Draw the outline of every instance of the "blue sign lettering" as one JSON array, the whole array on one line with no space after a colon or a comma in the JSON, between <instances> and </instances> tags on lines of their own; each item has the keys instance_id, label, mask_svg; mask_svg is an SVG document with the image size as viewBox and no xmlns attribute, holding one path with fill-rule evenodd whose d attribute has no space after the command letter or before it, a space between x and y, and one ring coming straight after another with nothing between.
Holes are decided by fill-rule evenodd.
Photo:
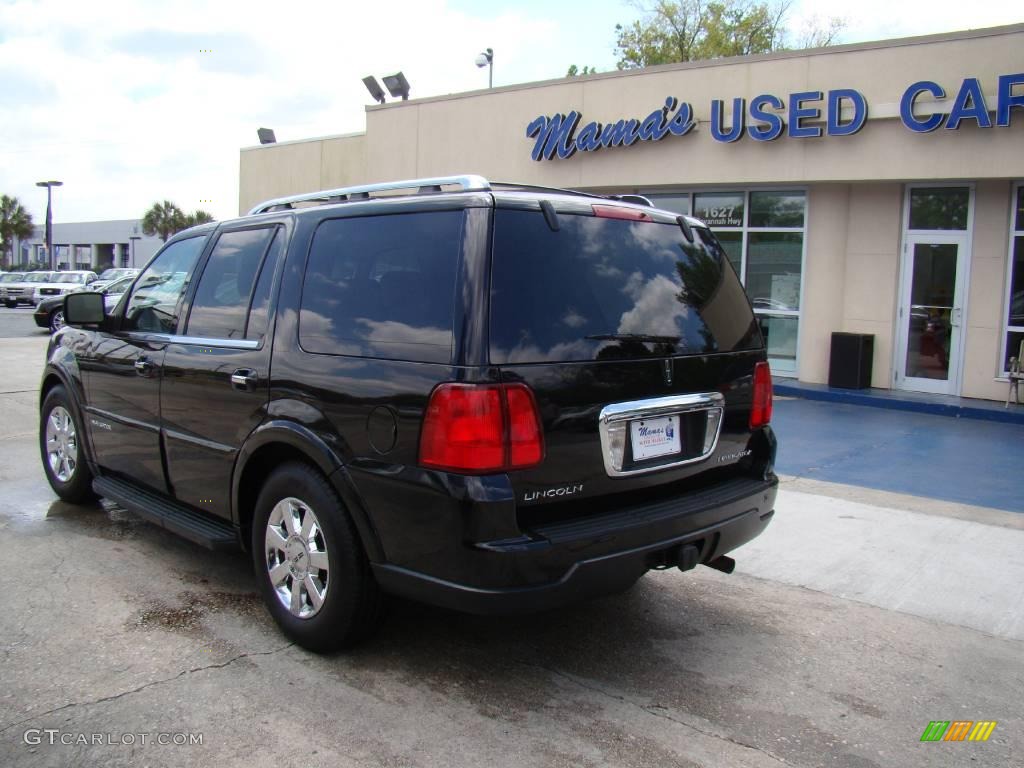
<instances>
[{"instance_id":1,"label":"blue sign lettering","mask_svg":"<svg viewBox=\"0 0 1024 768\"><path fill-rule=\"evenodd\" d=\"M828 136L838 136L853 135L860 131L866 122L868 111L866 100L862 94L852 89L836 89L829 91L828 96L827 121L826 132ZM854 112L853 118L847 123L840 123L842 105L843 101L851 102Z\"/></svg>"},{"instance_id":2,"label":"blue sign lettering","mask_svg":"<svg viewBox=\"0 0 1024 768\"><path fill-rule=\"evenodd\" d=\"M782 133L786 123L780 116L770 112L766 112L764 108L768 106L781 111L784 107L783 102L776 96L769 94L763 94L752 99L750 107L751 118L756 121L761 121L764 125L754 125L748 126L747 131L751 138L758 141L771 141L777 139Z\"/></svg>"},{"instance_id":3,"label":"blue sign lettering","mask_svg":"<svg viewBox=\"0 0 1024 768\"><path fill-rule=\"evenodd\" d=\"M855 135L865 126L869 110L866 98L856 89L840 88L827 91L805 91L788 94L786 101L773 94L760 94L748 102L742 97L732 97L727 121L725 100L713 99L710 104L710 135L715 142L734 143L746 136L757 142L769 142L777 139L784 133L793 138ZM526 136L535 140L531 157L536 161L572 158L576 152L596 152L604 148L629 147L639 142L657 142L669 135L682 136L689 134L696 126L691 105L669 96L661 108L651 111L644 119L625 118L609 123L589 122L577 131L583 115L577 111L537 117L527 125ZM979 78L964 78L949 108L924 115L916 112L917 100L926 95L939 102L946 99L946 91L935 81L921 80L908 86L900 99L900 119L905 127L917 133L927 133L942 127L955 131L966 121L974 121L979 128L1009 127L1014 109L1024 109L1024 77L1023 73L999 75L994 124Z\"/></svg>"},{"instance_id":4,"label":"blue sign lettering","mask_svg":"<svg viewBox=\"0 0 1024 768\"><path fill-rule=\"evenodd\" d=\"M539 116L527 125L526 136L535 140L531 157L536 160L572 157L577 152L595 152L603 148L623 146L628 147L639 141L659 141L670 133L676 136L684 135L693 129L692 108L688 103L680 104L676 98L668 97L661 109L653 111L641 121L636 119L621 119L616 122L603 125L596 122L589 122L576 135L576 130L582 115L574 110L566 115Z\"/></svg>"}]
</instances>

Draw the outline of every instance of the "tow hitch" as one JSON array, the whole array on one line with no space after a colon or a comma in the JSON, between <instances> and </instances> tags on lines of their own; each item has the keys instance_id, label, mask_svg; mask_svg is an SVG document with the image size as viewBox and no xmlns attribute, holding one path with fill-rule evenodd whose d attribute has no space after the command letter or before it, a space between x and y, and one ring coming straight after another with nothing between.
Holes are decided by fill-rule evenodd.
<instances>
[{"instance_id":1,"label":"tow hitch","mask_svg":"<svg viewBox=\"0 0 1024 768\"><path fill-rule=\"evenodd\" d=\"M704 564L709 567L727 574L731 574L735 568L736 562L733 558L723 555Z\"/></svg>"}]
</instances>

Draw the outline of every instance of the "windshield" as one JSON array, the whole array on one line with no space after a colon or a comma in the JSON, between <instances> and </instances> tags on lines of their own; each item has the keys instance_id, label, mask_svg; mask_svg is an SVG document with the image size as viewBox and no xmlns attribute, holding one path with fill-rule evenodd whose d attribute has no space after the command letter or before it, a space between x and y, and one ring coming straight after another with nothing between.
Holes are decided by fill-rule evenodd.
<instances>
[{"instance_id":1,"label":"windshield","mask_svg":"<svg viewBox=\"0 0 1024 768\"><path fill-rule=\"evenodd\" d=\"M559 231L552 231L541 212L500 209L495 213L491 317L491 358L494 363L581 361L701 354L758 348L762 342L749 302L720 245L707 228L694 227L694 242L687 241L678 225L559 214Z\"/></svg>"},{"instance_id":2,"label":"windshield","mask_svg":"<svg viewBox=\"0 0 1024 768\"><path fill-rule=\"evenodd\" d=\"M24 278L24 282L30 283L45 282L50 282L50 273L30 273Z\"/></svg>"},{"instance_id":3,"label":"windshield","mask_svg":"<svg viewBox=\"0 0 1024 768\"><path fill-rule=\"evenodd\" d=\"M126 292L135 276L129 275L118 279L108 284L103 290L108 294L114 294Z\"/></svg>"},{"instance_id":4,"label":"windshield","mask_svg":"<svg viewBox=\"0 0 1024 768\"><path fill-rule=\"evenodd\" d=\"M118 269L111 268L103 271L99 276L99 279L104 280L111 280L117 277L119 273Z\"/></svg>"},{"instance_id":5,"label":"windshield","mask_svg":"<svg viewBox=\"0 0 1024 768\"><path fill-rule=\"evenodd\" d=\"M62 274L57 276L54 282L57 283L84 283L86 280L86 275L80 274Z\"/></svg>"},{"instance_id":6,"label":"windshield","mask_svg":"<svg viewBox=\"0 0 1024 768\"><path fill-rule=\"evenodd\" d=\"M24 273L8 273L0 276L0 282L4 283L8 283L20 281L24 280Z\"/></svg>"}]
</instances>

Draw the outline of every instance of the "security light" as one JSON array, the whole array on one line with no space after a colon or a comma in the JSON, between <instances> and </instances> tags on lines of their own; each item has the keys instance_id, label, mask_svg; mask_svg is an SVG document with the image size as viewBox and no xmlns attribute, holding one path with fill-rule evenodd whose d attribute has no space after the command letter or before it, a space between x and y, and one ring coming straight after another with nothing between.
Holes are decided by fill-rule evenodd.
<instances>
[{"instance_id":1,"label":"security light","mask_svg":"<svg viewBox=\"0 0 1024 768\"><path fill-rule=\"evenodd\" d=\"M403 101L409 98L410 85L402 72L399 72L393 75L385 76L382 79L390 94L394 98L401 97Z\"/></svg>"},{"instance_id":2,"label":"security light","mask_svg":"<svg viewBox=\"0 0 1024 768\"><path fill-rule=\"evenodd\" d=\"M374 76L363 77L362 81L365 86L374 100L383 105L386 101L384 92Z\"/></svg>"},{"instance_id":3,"label":"security light","mask_svg":"<svg viewBox=\"0 0 1024 768\"><path fill-rule=\"evenodd\" d=\"M258 134L259 140L261 145L276 143L276 138L273 130L268 128L258 128Z\"/></svg>"},{"instance_id":4,"label":"security light","mask_svg":"<svg viewBox=\"0 0 1024 768\"><path fill-rule=\"evenodd\" d=\"M493 64L494 52L492 48L486 48L484 52L479 53L475 59L475 63L478 68L489 67L489 88L493 86Z\"/></svg>"}]
</instances>

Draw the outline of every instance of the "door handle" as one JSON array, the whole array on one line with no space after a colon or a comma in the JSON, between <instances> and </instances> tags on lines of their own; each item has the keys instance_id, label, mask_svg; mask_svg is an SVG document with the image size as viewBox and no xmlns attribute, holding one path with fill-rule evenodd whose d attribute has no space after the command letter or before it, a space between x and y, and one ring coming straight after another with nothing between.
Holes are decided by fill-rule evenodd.
<instances>
[{"instance_id":1,"label":"door handle","mask_svg":"<svg viewBox=\"0 0 1024 768\"><path fill-rule=\"evenodd\" d=\"M134 367L138 374L144 376L148 376L152 373L154 366L148 359L143 357L136 360L134 364Z\"/></svg>"},{"instance_id":2,"label":"door handle","mask_svg":"<svg viewBox=\"0 0 1024 768\"><path fill-rule=\"evenodd\" d=\"M230 378L232 387L241 391L253 391L257 383L257 375L255 371L248 369L239 369L232 373Z\"/></svg>"}]
</instances>

